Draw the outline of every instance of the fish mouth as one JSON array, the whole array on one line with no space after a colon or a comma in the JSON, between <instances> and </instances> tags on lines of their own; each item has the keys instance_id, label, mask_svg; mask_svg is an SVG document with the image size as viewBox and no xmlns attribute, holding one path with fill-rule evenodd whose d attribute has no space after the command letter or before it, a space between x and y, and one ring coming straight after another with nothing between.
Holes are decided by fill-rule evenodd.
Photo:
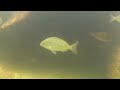
<instances>
[{"instance_id":1,"label":"fish mouth","mask_svg":"<svg viewBox=\"0 0 120 90\"><path fill-rule=\"evenodd\" d=\"M41 46L42 46L41 42L40 45Z\"/></svg>"},{"instance_id":2,"label":"fish mouth","mask_svg":"<svg viewBox=\"0 0 120 90\"><path fill-rule=\"evenodd\" d=\"M40 46L43 47L42 43L40 43Z\"/></svg>"}]
</instances>

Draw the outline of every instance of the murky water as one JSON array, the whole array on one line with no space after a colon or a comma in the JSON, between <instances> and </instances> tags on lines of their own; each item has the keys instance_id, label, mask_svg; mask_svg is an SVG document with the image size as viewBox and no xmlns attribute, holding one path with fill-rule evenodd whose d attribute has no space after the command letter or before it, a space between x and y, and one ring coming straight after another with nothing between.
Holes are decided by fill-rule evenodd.
<instances>
[{"instance_id":1,"label":"murky water","mask_svg":"<svg viewBox=\"0 0 120 90\"><path fill-rule=\"evenodd\" d=\"M119 74L120 76L119 69L117 74L113 74L119 61L118 59L119 55L119 50L118 50L120 42L119 40L120 34L120 22L114 22L110 23L110 15L116 13L112 12L102 11L41 11L35 12L37 11L23 12L13 12L1 11L0 16L3 21L0 27L0 77L3 78L81 78L118 78ZM64 52L58 52L55 54L48 50L40 46L40 42L45 39L53 36L58 37L63 39L71 45L77 41L79 41L79 44L77 48L78 54L76 55L70 51ZM103 35L102 35L98 33L103 32L108 33ZM110 37L111 40L107 39ZM96 33L97 31L98 35Z\"/></svg>"}]
</instances>

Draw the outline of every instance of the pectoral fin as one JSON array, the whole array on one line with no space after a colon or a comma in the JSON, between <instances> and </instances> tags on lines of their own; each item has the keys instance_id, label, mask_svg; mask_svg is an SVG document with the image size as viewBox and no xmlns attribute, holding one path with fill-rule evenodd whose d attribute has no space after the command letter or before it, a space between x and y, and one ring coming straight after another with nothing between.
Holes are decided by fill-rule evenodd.
<instances>
[{"instance_id":1,"label":"pectoral fin","mask_svg":"<svg viewBox=\"0 0 120 90\"><path fill-rule=\"evenodd\" d=\"M57 53L55 51L51 51L55 54Z\"/></svg>"},{"instance_id":2,"label":"pectoral fin","mask_svg":"<svg viewBox=\"0 0 120 90\"><path fill-rule=\"evenodd\" d=\"M68 49L67 49L65 50L61 51L64 52L68 51Z\"/></svg>"}]
</instances>

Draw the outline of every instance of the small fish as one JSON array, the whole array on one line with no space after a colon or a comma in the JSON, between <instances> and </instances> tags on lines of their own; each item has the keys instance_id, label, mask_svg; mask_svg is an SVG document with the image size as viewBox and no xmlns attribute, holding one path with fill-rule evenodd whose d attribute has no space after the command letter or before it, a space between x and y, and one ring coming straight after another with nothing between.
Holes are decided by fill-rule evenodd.
<instances>
[{"instance_id":1,"label":"small fish","mask_svg":"<svg viewBox=\"0 0 120 90\"><path fill-rule=\"evenodd\" d=\"M111 41L111 36L106 32L93 32L95 33L91 32L90 31L90 36L91 36L100 41L106 42Z\"/></svg>"},{"instance_id":2,"label":"small fish","mask_svg":"<svg viewBox=\"0 0 120 90\"><path fill-rule=\"evenodd\" d=\"M120 22L120 15L116 16L110 15L110 22L111 22L115 21Z\"/></svg>"},{"instance_id":3,"label":"small fish","mask_svg":"<svg viewBox=\"0 0 120 90\"><path fill-rule=\"evenodd\" d=\"M78 42L80 41L78 41L72 45L70 45L65 41L57 37L50 37L46 39L41 42L40 45L41 46L51 51L55 54L56 54L56 51L66 52L66 51L70 50L75 54L77 54L77 50Z\"/></svg>"}]
</instances>

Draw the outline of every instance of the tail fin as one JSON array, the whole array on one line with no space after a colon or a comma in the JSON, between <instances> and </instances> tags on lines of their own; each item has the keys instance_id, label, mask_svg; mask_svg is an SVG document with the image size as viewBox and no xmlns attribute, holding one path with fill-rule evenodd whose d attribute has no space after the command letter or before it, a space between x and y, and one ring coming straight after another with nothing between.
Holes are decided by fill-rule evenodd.
<instances>
[{"instance_id":1,"label":"tail fin","mask_svg":"<svg viewBox=\"0 0 120 90\"><path fill-rule=\"evenodd\" d=\"M72 45L71 44L70 50L75 54L77 54L77 48L79 41L77 41L77 42Z\"/></svg>"},{"instance_id":2,"label":"tail fin","mask_svg":"<svg viewBox=\"0 0 120 90\"><path fill-rule=\"evenodd\" d=\"M112 15L110 15L110 22L114 22L112 21L116 20L116 17Z\"/></svg>"},{"instance_id":3,"label":"tail fin","mask_svg":"<svg viewBox=\"0 0 120 90\"><path fill-rule=\"evenodd\" d=\"M88 35L90 36L94 36L94 33L93 32L89 32Z\"/></svg>"}]
</instances>

